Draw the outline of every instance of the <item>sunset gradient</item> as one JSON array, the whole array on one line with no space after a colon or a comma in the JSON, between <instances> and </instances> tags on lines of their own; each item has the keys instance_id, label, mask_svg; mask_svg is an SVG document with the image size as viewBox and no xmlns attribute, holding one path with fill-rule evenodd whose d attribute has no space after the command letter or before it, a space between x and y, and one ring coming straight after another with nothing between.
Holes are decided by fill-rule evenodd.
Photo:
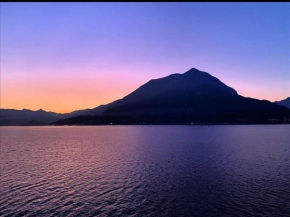
<instances>
[{"instance_id":1,"label":"sunset gradient","mask_svg":"<svg viewBox=\"0 0 290 217\"><path fill-rule=\"evenodd\" d=\"M1 3L1 108L28 109L35 110L42 109L62 113L94 107L120 99L151 79L162 77L175 73L182 73L193 67L209 73L234 89L243 96L274 101L283 99L289 96L289 37L289 3Z\"/></svg>"}]
</instances>

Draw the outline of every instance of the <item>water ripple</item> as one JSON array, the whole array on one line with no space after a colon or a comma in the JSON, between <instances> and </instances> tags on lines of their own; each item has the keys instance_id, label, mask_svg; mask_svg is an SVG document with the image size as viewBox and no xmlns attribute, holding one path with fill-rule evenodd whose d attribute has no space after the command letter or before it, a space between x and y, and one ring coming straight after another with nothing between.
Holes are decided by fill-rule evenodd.
<instances>
[{"instance_id":1,"label":"water ripple","mask_svg":"<svg viewBox=\"0 0 290 217\"><path fill-rule=\"evenodd\" d=\"M72 217L83 216L201 216L261 216L278 217L290 215L290 184L290 166L289 125L261 126L150 126L72 127L1 127L0 196L0 216L68 216Z\"/></svg>"}]
</instances>

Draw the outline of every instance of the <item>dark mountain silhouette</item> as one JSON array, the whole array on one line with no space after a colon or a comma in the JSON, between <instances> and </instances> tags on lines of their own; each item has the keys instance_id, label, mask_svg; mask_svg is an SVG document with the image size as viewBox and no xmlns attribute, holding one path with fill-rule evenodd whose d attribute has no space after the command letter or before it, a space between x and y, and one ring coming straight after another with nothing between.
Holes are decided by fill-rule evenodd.
<instances>
[{"instance_id":1,"label":"dark mountain silhouette","mask_svg":"<svg viewBox=\"0 0 290 217\"><path fill-rule=\"evenodd\" d=\"M216 78L205 72L193 68L183 74L173 74L163 78L151 80L123 98L115 101L106 105L102 105L92 109L86 109L64 114L60 114L52 112L47 112L43 110L33 111L25 109L21 110L9 109L0 109L0 125L44 125L48 124L63 125L86 124L90 125L95 124L185 124L228 123L289 123L289 109L277 104L264 100L258 100L241 96L232 88L226 85Z\"/></svg>"},{"instance_id":2,"label":"dark mountain silhouette","mask_svg":"<svg viewBox=\"0 0 290 217\"><path fill-rule=\"evenodd\" d=\"M130 94L121 99L106 105L99 106L93 109L81 111L80 116L58 121L55 125L90 124L170 124L213 123L284 123L289 122L289 118L290 110L284 107L265 100L259 100L240 96L233 88L229 87L216 78L205 72L193 68L183 74L173 74L163 78L151 80Z\"/></svg>"},{"instance_id":3,"label":"dark mountain silhouette","mask_svg":"<svg viewBox=\"0 0 290 217\"><path fill-rule=\"evenodd\" d=\"M289 108L290 108L290 97L288 97L285 99L280 101L276 101L275 103L286 107Z\"/></svg>"},{"instance_id":4,"label":"dark mountain silhouette","mask_svg":"<svg viewBox=\"0 0 290 217\"><path fill-rule=\"evenodd\" d=\"M62 114L53 112L48 112L41 109L36 111L31 110L27 109L18 110L14 109L0 109L0 126L23 126L21 125L30 126L35 126L52 124L54 122L58 120L72 117L82 115L98 115L102 114L107 105L102 105L92 109L87 109L74 111L70 113L66 113Z\"/></svg>"},{"instance_id":5,"label":"dark mountain silhouette","mask_svg":"<svg viewBox=\"0 0 290 217\"><path fill-rule=\"evenodd\" d=\"M24 126L45 126L51 124L47 122L39 121L32 120L24 124L22 125Z\"/></svg>"},{"instance_id":6,"label":"dark mountain silhouette","mask_svg":"<svg viewBox=\"0 0 290 217\"><path fill-rule=\"evenodd\" d=\"M70 115L66 114L60 114L52 112L47 112L41 109L36 111L34 111L26 109L21 110L11 109L1 109L0 112L0 125L5 126L34 125L44 125L48 123L51 123L63 118L67 118L71 117Z\"/></svg>"}]
</instances>

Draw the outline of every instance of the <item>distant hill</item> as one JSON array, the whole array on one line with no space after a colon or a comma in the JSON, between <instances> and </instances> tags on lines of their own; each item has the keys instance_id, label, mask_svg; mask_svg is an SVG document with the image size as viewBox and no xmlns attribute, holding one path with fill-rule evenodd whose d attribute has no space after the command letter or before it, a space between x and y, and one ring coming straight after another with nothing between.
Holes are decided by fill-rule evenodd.
<instances>
[{"instance_id":1,"label":"distant hill","mask_svg":"<svg viewBox=\"0 0 290 217\"><path fill-rule=\"evenodd\" d=\"M249 98L241 96L232 88L226 85L216 78L205 72L193 68L182 74L173 74L163 78L151 80L120 100L89 110L82 111L81 116L57 121L55 125L92 124L174 124L229 123L289 123L289 118L290 110L284 107L268 101Z\"/></svg>"},{"instance_id":2,"label":"distant hill","mask_svg":"<svg viewBox=\"0 0 290 217\"><path fill-rule=\"evenodd\" d=\"M276 101L275 103L286 107L289 108L290 108L290 97L288 97L285 99L280 101Z\"/></svg>"},{"instance_id":3,"label":"distant hill","mask_svg":"<svg viewBox=\"0 0 290 217\"><path fill-rule=\"evenodd\" d=\"M173 74L163 78L155 79L151 80L123 98L115 101L106 105L102 105L92 109L87 109L75 111L70 113L62 114L40 110L34 111L26 109L21 110L9 109L0 109L0 125L45 125L49 124L62 125L70 125L79 124L83 125L124 124L188 124L229 123L290 123L290 110L284 106L289 106L289 99L274 103L264 100L259 100L245 97L238 95L237 91L222 82L208 73L193 68L182 74Z\"/></svg>"},{"instance_id":4,"label":"distant hill","mask_svg":"<svg viewBox=\"0 0 290 217\"><path fill-rule=\"evenodd\" d=\"M18 110L14 109L0 109L0 126L38 126L51 124L56 121L62 119L68 118L81 115L98 115L102 114L105 109L109 105L102 105L92 109L87 109L74 111L70 113L66 113L62 114L53 112L48 112L41 109L36 111L31 110L27 109Z\"/></svg>"},{"instance_id":5,"label":"distant hill","mask_svg":"<svg viewBox=\"0 0 290 217\"><path fill-rule=\"evenodd\" d=\"M32 121L27 122L24 124L22 125L25 126L45 126L49 124L51 124L46 122L40 121L30 120Z\"/></svg>"},{"instance_id":6,"label":"distant hill","mask_svg":"<svg viewBox=\"0 0 290 217\"><path fill-rule=\"evenodd\" d=\"M65 115L52 112L47 112L43 110L39 109L41 110L34 111L26 109L21 110L11 109L0 109L0 125L4 126L35 125L45 125L45 124L54 122L60 119L65 118L72 117L69 115Z\"/></svg>"}]
</instances>

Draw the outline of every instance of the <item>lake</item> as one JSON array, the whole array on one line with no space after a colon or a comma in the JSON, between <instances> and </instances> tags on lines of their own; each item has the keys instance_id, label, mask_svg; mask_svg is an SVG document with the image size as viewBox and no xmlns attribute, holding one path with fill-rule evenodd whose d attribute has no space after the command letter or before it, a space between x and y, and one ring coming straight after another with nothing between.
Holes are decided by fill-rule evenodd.
<instances>
[{"instance_id":1,"label":"lake","mask_svg":"<svg viewBox=\"0 0 290 217\"><path fill-rule=\"evenodd\" d=\"M290 152L289 125L225 125L223 126L103 126L39 127L1 127L0 198L0 216L149 216L178 216L239 216L244 217L249 216L274 217L290 216Z\"/></svg>"}]
</instances>

